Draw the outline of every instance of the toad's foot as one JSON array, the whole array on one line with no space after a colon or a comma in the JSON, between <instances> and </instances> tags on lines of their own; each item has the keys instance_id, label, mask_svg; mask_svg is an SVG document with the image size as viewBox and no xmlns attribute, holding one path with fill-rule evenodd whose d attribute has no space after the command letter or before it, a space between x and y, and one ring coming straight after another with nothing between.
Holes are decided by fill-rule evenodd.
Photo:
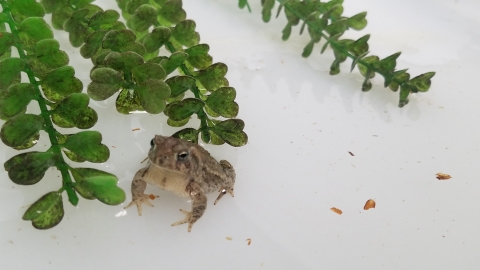
<instances>
[{"instance_id":1,"label":"toad's foot","mask_svg":"<svg viewBox=\"0 0 480 270\"><path fill-rule=\"evenodd\" d=\"M126 209L135 204L137 205L138 213L141 217L142 213L142 204L144 204L154 207L148 200L149 200L149 196L145 194L142 194L135 198L134 197L131 203L130 201L130 204L123 208Z\"/></svg>"},{"instance_id":2,"label":"toad's foot","mask_svg":"<svg viewBox=\"0 0 480 270\"><path fill-rule=\"evenodd\" d=\"M197 220L193 218L192 212L186 211L182 209L180 209L181 212L186 215L184 219L180 221L174 223L170 226L175 226L183 224L188 223L188 232L191 232L191 229L193 225L196 221Z\"/></svg>"},{"instance_id":3,"label":"toad's foot","mask_svg":"<svg viewBox=\"0 0 480 270\"><path fill-rule=\"evenodd\" d=\"M234 196L234 189L231 187L224 187L219 190L220 193L216 200L215 199L214 205L216 205L216 204L223 196L224 195L228 192L233 198Z\"/></svg>"}]
</instances>

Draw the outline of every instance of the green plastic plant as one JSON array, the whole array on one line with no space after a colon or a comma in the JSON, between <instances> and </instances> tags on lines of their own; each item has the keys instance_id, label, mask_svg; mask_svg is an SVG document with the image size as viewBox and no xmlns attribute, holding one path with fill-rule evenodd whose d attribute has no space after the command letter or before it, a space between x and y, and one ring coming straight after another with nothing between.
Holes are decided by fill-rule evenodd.
<instances>
[{"instance_id":1,"label":"green plastic plant","mask_svg":"<svg viewBox=\"0 0 480 270\"><path fill-rule=\"evenodd\" d=\"M384 87L388 87L395 92L399 90L399 108L404 106L409 102L408 98L411 93L426 92L430 87L432 78L436 72L428 72L411 79L407 69L395 70L396 59L400 56L399 52L380 60L378 56L370 55L368 42L370 35L366 35L356 40L339 38L349 29L360 30L367 26L366 11L350 17L343 17L343 0L332 0L328 2L322 2L318 0L261 0L262 8L262 20L269 23L276 1L279 5L276 16L283 10L287 19L287 24L283 30L282 40L287 40L291 34L292 28L302 22L300 33L301 35L306 27L311 39L302 52L302 57L308 57L312 53L314 45L320 42L322 38L326 41L319 52L323 53L329 45L333 50L335 59L330 68L330 75L340 74L340 65L348 58L352 58L351 71L357 66L364 79L362 86L362 91L369 91L372 87L370 80L377 73L384 77ZM240 8L249 7L246 0L239 0L238 4Z\"/></svg>"},{"instance_id":2,"label":"green plastic plant","mask_svg":"<svg viewBox=\"0 0 480 270\"><path fill-rule=\"evenodd\" d=\"M105 100L117 93L116 106L118 112L126 114L136 111L145 111L152 114L164 113L168 118L167 122L170 126L179 127L186 125L194 114L201 121L198 128L185 128L171 135L197 143L199 135L205 143L220 144L227 143L233 146L244 146L249 138L243 130L244 122L240 119L232 119L237 116L239 107L235 100L236 92L225 77L228 67L222 63L212 64L212 58L208 53L210 47L206 44L199 44L200 36L195 30L195 22L187 19L180 0L117 0L118 4L127 22L126 26L118 20L120 16L115 10L103 10L88 1L72 1L42 0L47 12L52 14L52 23L54 27L68 31L72 46L80 47L80 53L85 58L90 58L94 65L90 73L92 81L88 86L87 93L94 100ZM192 94L189 98L186 94L187 90ZM215 119L221 117L230 119L224 120ZM176 70L179 74L173 75Z\"/></svg>"},{"instance_id":3,"label":"green plastic plant","mask_svg":"<svg viewBox=\"0 0 480 270\"><path fill-rule=\"evenodd\" d=\"M117 186L117 178L110 173L90 168L75 168L66 163L63 153L74 162L105 162L109 157L109 149L101 143L102 137L98 131L83 131L73 134L60 134L55 127L89 129L97 122L97 113L89 105L89 97L81 92L83 87L81 81L74 77L74 69L67 65L69 61L67 54L59 49L59 44L53 37L53 32L43 18L45 11L42 5L32 0L0 0L3 10L0 14L0 118L6 121L1 128L0 136L4 144L18 150L23 150L35 146L40 137L40 131L44 131L48 137L51 145L49 150L25 152L15 156L5 162L4 167L13 183L24 185L33 185L40 181L49 167L56 167L62 175L62 187L57 191L49 192L32 204L24 214L23 219L32 221L34 228L47 229L59 224L64 215L63 203L61 194L66 191L69 202L76 206L79 201L78 194L87 199L97 199L106 204L113 205L122 203L125 199L125 192ZM26 108L32 101L36 101L40 109L40 115L26 113ZM21 75L22 71L26 75L28 82L22 82ZM19 57L12 57L12 51L15 47Z\"/></svg>"}]
</instances>

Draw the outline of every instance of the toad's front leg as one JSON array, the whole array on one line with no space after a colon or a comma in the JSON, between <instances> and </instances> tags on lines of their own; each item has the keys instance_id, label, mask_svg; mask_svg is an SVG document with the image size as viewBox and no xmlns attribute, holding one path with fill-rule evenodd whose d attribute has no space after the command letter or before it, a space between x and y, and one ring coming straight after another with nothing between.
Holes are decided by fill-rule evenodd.
<instances>
[{"instance_id":1,"label":"toad's front leg","mask_svg":"<svg viewBox=\"0 0 480 270\"><path fill-rule=\"evenodd\" d=\"M189 193L192 200L192 211L190 212L180 209L180 211L186 215L184 219L180 221L173 223L172 226L180 225L188 222L188 232L190 232L193 225L204 213L206 209L207 203L207 198L204 193L204 190L196 183L192 180L187 186L187 190Z\"/></svg>"},{"instance_id":2,"label":"toad's front leg","mask_svg":"<svg viewBox=\"0 0 480 270\"><path fill-rule=\"evenodd\" d=\"M149 199L148 195L144 194L144 192L146 188L147 183L143 180L143 178L148 169L148 167L147 167L140 170L136 173L132 182L131 188L132 196L132 202L123 209L125 209L135 204L137 205L138 212L141 217L142 213L142 204L144 203L148 205L153 207L153 205L148 201Z\"/></svg>"}]
</instances>

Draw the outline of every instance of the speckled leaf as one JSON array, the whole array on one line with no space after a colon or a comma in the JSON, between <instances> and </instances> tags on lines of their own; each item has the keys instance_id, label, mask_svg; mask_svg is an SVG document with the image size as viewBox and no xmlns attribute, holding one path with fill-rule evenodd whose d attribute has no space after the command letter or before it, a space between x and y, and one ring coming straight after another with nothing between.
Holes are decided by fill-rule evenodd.
<instances>
[{"instance_id":1,"label":"speckled leaf","mask_svg":"<svg viewBox=\"0 0 480 270\"><path fill-rule=\"evenodd\" d=\"M48 152L27 152L15 156L6 161L4 165L5 170L8 171L9 177L14 183L21 185L32 185L38 183L44 176L45 172L57 162L58 158L55 154Z\"/></svg>"},{"instance_id":2,"label":"speckled leaf","mask_svg":"<svg viewBox=\"0 0 480 270\"><path fill-rule=\"evenodd\" d=\"M166 108L164 112L168 117L175 121L179 121L184 120L184 119L189 117L203 108L204 104L204 102L198 99L192 98L188 98L181 101L178 101L170 103Z\"/></svg>"},{"instance_id":3,"label":"speckled leaf","mask_svg":"<svg viewBox=\"0 0 480 270\"><path fill-rule=\"evenodd\" d=\"M120 14L117 11L113 10L108 10L104 11L100 11L94 14L90 19L88 23L89 27L90 27L96 30L105 30L110 29L116 24L118 19L120 18Z\"/></svg>"},{"instance_id":4,"label":"speckled leaf","mask_svg":"<svg viewBox=\"0 0 480 270\"><path fill-rule=\"evenodd\" d=\"M208 107L217 113L224 117L228 118L232 118L237 116L239 108L238 103L234 102L236 95L236 90L232 87L222 87L213 92L207 99L205 102Z\"/></svg>"},{"instance_id":5,"label":"speckled leaf","mask_svg":"<svg viewBox=\"0 0 480 270\"><path fill-rule=\"evenodd\" d=\"M392 91L397 91L399 87L400 84L398 83L402 83L409 80L410 76L410 74L408 73L401 73L399 74L395 74L392 79L392 80L388 86Z\"/></svg>"},{"instance_id":6,"label":"speckled leaf","mask_svg":"<svg viewBox=\"0 0 480 270\"><path fill-rule=\"evenodd\" d=\"M216 63L203 70L201 70L195 73L194 76L208 91L213 91L221 87L229 86L228 80L224 77L227 73L228 69L226 65L222 63Z\"/></svg>"},{"instance_id":7,"label":"speckled leaf","mask_svg":"<svg viewBox=\"0 0 480 270\"><path fill-rule=\"evenodd\" d=\"M243 130L244 126L244 122L240 119L229 119L219 123L210 129L212 131L228 144L237 147L242 146L246 144L248 140L248 136Z\"/></svg>"},{"instance_id":8,"label":"speckled leaf","mask_svg":"<svg viewBox=\"0 0 480 270\"><path fill-rule=\"evenodd\" d=\"M11 84L15 83L20 82L20 72L24 69L25 65L25 63L22 59L18 58L8 58L1 61L0 62L0 92L6 90Z\"/></svg>"},{"instance_id":9,"label":"speckled leaf","mask_svg":"<svg viewBox=\"0 0 480 270\"><path fill-rule=\"evenodd\" d=\"M174 52L168 59L164 59L160 61L160 65L163 67L167 74L169 74L182 65L189 55L183 52Z\"/></svg>"},{"instance_id":10,"label":"speckled leaf","mask_svg":"<svg viewBox=\"0 0 480 270\"><path fill-rule=\"evenodd\" d=\"M159 80L163 80L166 76L166 72L165 71L161 65L149 62L148 62L133 68L132 73L136 82L139 84L142 84L151 79Z\"/></svg>"},{"instance_id":11,"label":"speckled leaf","mask_svg":"<svg viewBox=\"0 0 480 270\"><path fill-rule=\"evenodd\" d=\"M42 4L38 3L34 0L17 0L13 1L9 1L9 4L10 10L15 21L19 23L20 22L29 17L44 17L45 13L45 10Z\"/></svg>"},{"instance_id":12,"label":"speckled leaf","mask_svg":"<svg viewBox=\"0 0 480 270\"><path fill-rule=\"evenodd\" d=\"M123 78L122 73L113 69L109 68L97 68L91 72L90 77L92 81L87 88L87 93L91 99L99 101L104 100L110 97L115 93L121 88L123 82Z\"/></svg>"},{"instance_id":13,"label":"speckled leaf","mask_svg":"<svg viewBox=\"0 0 480 270\"><path fill-rule=\"evenodd\" d=\"M11 46L13 46L14 42L14 38L12 34L7 32L0 32L0 56L2 56L6 53L10 54L11 52Z\"/></svg>"},{"instance_id":14,"label":"speckled leaf","mask_svg":"<svg viewBox=\"0 0 480 270\"><path fill-rule=\"evenodd\" d=\"M177 97L181 95L187 91L187 90L192 89L195 85L195 80L193 77L187 76L175 76L170 78L165 81L170 87L171 91L171 97Z\"/></svg>"},{"instance_id":15,"label":"speckled leaf","mask_svg":"<svg viewBox=\"0 0 480 270\"><path fill-rule=\"evenodd\" d=\"M80 50L80 54L85 58L92 58L98 51L101 48L103 39L107 31L101 30L92 33L86 38L85 42L82 46Z\"/></svg>"},{"instance_id":16,"label":"speckled leaf","mask_svg":"<svg viewBox=\"0 0 480 270\"><path fill-rule=\"evenodd\" d=\"M131 46L134 42L135 44L136 37L135 33L131 30L127 29L122 29L124 30L113 30L108 32L105 36L102 44L104 49L110 49L113 51L121 52L123 48L127 46Z\"/></svg>"},{"instance_id":17,"label":"speckled leaf","mask_svg":"<svg viewBox=\"0 0 480 270\"><path fill-rule=\"evenodd\" d=\"M165 27L160 26L153 29L152 32L147 35L143 41L143 45L145 46L147 52L151 53L154 52L164 45L170 39L171 33L170 29Z\"/></svg>"},{"instance_id":18,"label":"speckled leaf","mask_svg":"<svg viewBox=\"0 0 480 270\"><path fill-rule=\"evenodd\" d=\"M185 51L188 55L187 61L194 67L198 69L204 69L211 65L212 63L212 57L208 54L209 48L210 47L206 44L200 44L186 49Z\"/></svg>"},{"instance_id":19,"label":"speckled leaf","mask_svg":"<svg viewBox=\"0 0 480 270\"><path fill-rule=\"evenodd\" d=\"M115 175L100 170L89 168L76 168L71 170L72 174L77 182L77 185L75 185L75 189L86 199L93 199L97 198L101 201L107 204L112 205L116 205L122 203L125 199L125 192L116 186L118 181Z\"/></svg>"},{"instance_id":20,"label":"speckled leaf","mask_svg":"<svg viewBox=\"0 0 480 270\"><path fill-rule=\"evenodd\" d=\"M52 119L55 124L62 127L66 128L77 127L81 129L86 129L90 128L97 122L98 118L97 113L92 108L88 107L89 102L89 98L86 94L80 93L77 93L70 95L58 103L57 107L52 111Z\"/></svg>"},{"instance_id":21,"label":"speckled leaf","mask_svg":"<svg viewBox=\"0 0 480 270\"><path fill-rule=\"evenodd\" d=\"M48 229L53 227L60 223L63 218L64 214L62 196L56 192L51 192L46 194L29 207L21 219L27 220L31 220L34 228L41 229Z\"/></svg>"},{"instance_id":22,"label":"speckled leaf","mask_svg":"<svg viewBox=\"0 0 480 270\"><path fill-rule=\"evenodd\" d=\"M65 5L54 10L52 14L52 24L53 28L60 30L64 30L64 23L70 18L74 11L75 10L71 7L67 6L66 2Z\"/></svg>"},{"instance_id":23,"label":"speckled leaf","mask_svg":"<svg viewBox=\"0 0 480 270\"><path fill-rule=\"evenodd\" d=\"M269 22L271 18L273 8L275 4L275 0L263 0L262 3L262 18L264 22Z\"/></svg>"},{"instance_id":24,"label":"speckled leaf","mask_svg":"<svg viewBox=\"0 0 480 270\"><path fill-rule=\"evenodd\" d=\"M67 158L75 162L81 163L86 161L85 159L66 149L63 150L64 154L68 157Z\"/></svg>"},{"instance_id":25,"label":"speckled leaf","mask_svg":"<svg viewBox=\"0 0 480 270\"><path fill-rule=\"evenodd\" d=\"M365 54L369 49L368 41L370 37L370 35L368 34L360 38L351 44L348 48L350 52L356 56L359 56Z\"/></svg>"},{"instance_id":26,"label":"speckled leaf","mask_svg":"<svg viewBox=\"0 0 480 270\"><path fill-rule=\"evenodd\" d=\"M67 96L74 93L78 93L82 91L83 87L82 82L78 79L74 77L75 73L74 69L70 66L65 66L56 69L46 75L41 82L42 88L46 88L51 91L55 92L62 96Z\"/></svg>"},{"instance_id":27,"label":"speckled leaf","mask_svg":"<svg viewBox=\"0 0 480 270\"><path fill-rule=\"evenodd\" d=\"M385 74L392 73L396 65L396 59L400 56L401 52L398 52L381 60L377 62L372 63L373 67L375 67L377 72Z\"/></svg>"},{"instance_id":28,"label":"speckled leaf","mask_svg":"<svg viewBox=\"0 0 480 270\"><path fill-rule=\"evenodd\" d=\"M38 41L46 39L53 39L53 32L49 25L45 22L43 18L35 17L31 17L27 18L20 23L18 31L19 31L19 36L22 43L24 47L23 48L28 52L32 52L35 45Z\"/></svg>"},{"instance_id":29,"label":"speckled leaf","mask_svg":"<svg viewBox=\"0 0 480 270\"><path fill-rule=\"evenodd\" d=\"M136 9L134 14L128 19L127 24L128 25L129 25L131 29L137 32L142 32L147 31L149 27L155 24L157 19L157 13L155 8L148 4L143 4L145 5L142 5Z\"/></svg>"},{"instance_id":30,"label":"speckled leaf","mask_svg":"<svg viewBox=\"0 0 480 270\"><path fill-rule=\"evenodd\" d=\"M395 71L392 73L390 73L385 76L384 77L385 81L384 82L384 87L385 87L389 86L392 82L394 78L401 78L403 77L402 74L408 74L405 72L409 69L402 69L404 70L399 70Z\"/></svg>"},{"instance_id":31,"label":"speckled leaf","mask_svg":"<svg viewBox=\"0 0 480 270\"><path fill-rule=\"evenodd\" d=\"M116 102L116 107L117 111L123 114L129 114L132 112L140 111L144 111L143 107L141 106L139 98L136 91L131 91L127 89L123 89L118 96Z\"/></svg>"},{"instance_id":32,"label":"speckled leaf","mask_svg":"<svg viewBox=\"0 0 480 270\"><path fill-rule=\"evenodd\" d=\"M37 92L35 88L32 84L26 83L22 83L16 84L10 86L4 94L0 96L0 114L7 117L12 117L16 115L25 110L26 106L36 97Z\"/></svg>"},{"instance_id":33,"label":"speckled leaf","mask_svg":"<svg viewBox=\"0 0 480 270\"><path fill-rule=\"evenodd\" d=\"M59 45L58 41L51 39L47 39L38 42L35 46L34 51L34 55L32 55L27 58L27 62L29 66L35 74L35 76L41 79L47 74L57 68L62 67L68 64L69 58L67 54L63 51L59 50Z\"/></svg>"},{"instance_id":34,"label":"speckled leaf","mask_svg":"<svg viewBox=\"0 0 480 270\"><path fill-rule=\"evenodd\" d=\"M183 10L182 5L182 1L180 0L170 0L165 3L158 12L158 16L157 17L158 21L161 25L170 26L178 23L186 19L186 12Z\"/></svg>"},{"instance_id":35,"label":"speckled leaf","mask_svg":"<svg viewBox=\"0 0 480 270\"><path fill-rule=\"evenodd\" d=\"M372 78L376 75L375 74L374 72L369 72L368 71L368 67L359 62L357 65L360 72L364 77L366 77L368 72L368 78ZM374 55L372 55L362 59L362 62L364 62L368 64L373 64L379 61L379 57Z\"/></svg>"},{"instance_id":36,"label":"speckled leaf","mask_svg":"<svg viewBox=\"0 0 480 270\"><path fill-rule=\"evenodd\" d=\"M165 100L170 96L170 88L164 81L153 79L151 79L140 85L139 84L135 90L137 93L141 104L144 109L149 113L153 114L157 114L161 112L165 109L166 104Z\"/></svg>"},{"instance_id":37,"label":"speckled leaf","mask_svg":"<svg viewBox=\"0 0 480 270\"><path fill-rule=\"evenodd\" d=\"M425 92L429 89L431 84L431 80L430 80L435 74L435 72L429 72L424 74L423 74L416 77L410 80L408 83L410 86L414 87L415 92Z\"/></svg>"},{"instance_id":38,"label":"speckled leaf","mask_svg":"<svg viewBox=\"0 0 480 270\"><path fill-rule=\"evenodd\" d=\"M200 39L199 33L195 31L196 23L192 20L184 20L180 22L172 29L172 37L181 44L185 46L190 47L198 44Z\"/></svg>"},{"instance_id":39,"label":"speckled leaf","mask_svg":"<svg viewBox=\"0 0 480 270\"><path fill-rule=\"evenodd\" d=\"M88 161L96 163L101 163L106 161L109 157L109 151L108 147L103 144L101 144L102 136L99 132L95 131L84 131L69 136L66 141L62 146L71 151L82 158Z\"/></svg>"},{"instance_id":40,"label":"speckled leaf","mask_svg":"<svg viewBox=\"0 0 480 270\"><path fill-rule=\"evenodd\" d=\"M117 53L119 52L113 52L107 55L104 60L105 65L119 71L128 72L129 72L135 67L142 65L144 61L143 57L136 53L134 52L129 51L125 52Z\"/></svg>"},{"instance_id":41,"label":"speckled leaf","mask_svg":"<svg viewBox=\"0 0 480 270\"><path fill-rule=\"evenodd\" d=\"M83 5L81 9L79 9L72 13L71 17L67 20L65 22L63 26L65 31L69 32L69 39L72 46L76 47L80 47L85 41L87 37L93 30L89 29L88 25L88 21L92 16L98 12L104 11L99 7L95 5L87 4L89 5Z\"/></svg>"},{"instance_id":42,"label":"speckled leaf","mask_svg":"<svg viewBox=\"0 0 480 270\"><path fill-rule=\"evenodd\" d=\"M198 142L198 137L199 131L193 128L185 128L173 134L172 137L179 138L188 141L196 143Z\"/></svg>"},{"instance_id":43,"label":"speckled leaf","mask_svg":"<svg viewBox=\"0 0 480 270\"><path fill-rule=\"evenodd\" d=\"M128 14L133 15L138 8L143 5L149 3L149 0L129 0L124 4L124 8L121 9L124 10L128 13Z\"/></svg>"},{"instance_id":44,"label":"speckled leaf","mask_svg":"<svg viewBox=\"0 0 480 270\"><path fill-rule=\"evenodd\" d=\"M43 130L44 122L43 118L37 115L29 114L21 114L12 118L5 123L3 125L1 129L0 134L2 140L7 146L14 147L18 147L27 144L31 141L32 137L37 136L40 130Z\"/></svg>"},{"instance_id":45,"label":"speckled leaf","mask_svg":"<svg viewBox=\"0 0 480 270\"><path fill-rule=\"evenodd\" d=\"M190 118L187 118L180 121L175 121L170 118L167 119L167 123L169 126L176 127L181 127L185 125L189 122Z\"/></svg>"},{"instance_id":46,"label":"speckled leaf","mask_svg":"<svg viewBox=\"0 0 480 270\"><path fill-rule=\"evenodd\" d=\"M405 84L400 87L399 99L399 103L398 105L400 108L408 104L409 100L408 97L411 92L412 88L407 84Z\"/></svg>"}]
</instances>

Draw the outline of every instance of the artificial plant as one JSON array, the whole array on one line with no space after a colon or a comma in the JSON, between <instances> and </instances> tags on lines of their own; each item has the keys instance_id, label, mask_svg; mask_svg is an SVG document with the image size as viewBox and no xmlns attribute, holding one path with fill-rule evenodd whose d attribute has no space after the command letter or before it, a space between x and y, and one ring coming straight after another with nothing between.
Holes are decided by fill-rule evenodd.
<instances>
[{"instance_id":1,"label":"artificial plant","mask_svg":"<svg viewBox=\"0 0 480 270\"><path fill-rule=\"evenodd\" d=\"M62 194L65 190L71 204L77 205L79 201L78 194L87 199L97 199L107 204L113 205L122 203L125 199L125 192L117 186L117 178L112 174L92 168L75 168L66 163L65 156L76 162L105 162L109 156L109 148L101 143L102 137L98 131L85 131L69 134L62 134L54 127L87 129L92 127L97 121L97 114L89 105L89 97L82 93L82 82L75 77L74 69L67 65L69 61L68 55L59 48L59 44L53 37L53 32L43 18L45 11L42 5L32 0L0 1L3 10L0 15L0 118L6 121L1 128L0 136L4 144L20 151L35 146L40 137L40 131L44 131L48 137L51 145L46 151L32 151L19 154L5 162L4 167L13 183L24 185L33 185L40 181L50 167L56 167L62 175L62 187L58 190L47 193L31 205L23 215L23 219L30 220L35 228L48 229L58 224L64 216ZM26 114L26 108L32 101L36 101L40 110L40 114ZM16 50L18 57L12 57L12 50ZM21 72L28 78L22 81Z\"/></svg>"},{"instance_id":2,"label":"artificial plant","mask_svg":"<svg viewBox=\"0 0 480 270\"><path fill-rule=\"evenodd\" d=\"M345 39L339 39L348 29L361 30L367 25L366 11L350 17L343 17L343 0L332 0L324 3L319 0L261 0L262 8L262 18L265 23L270 21L275 4L279 3L276 15L278 17L283 9L288 23L282 31L282 39L287 40L290 36L293 26L297 26L301 21L300 34L304 32L306 26L311 39L304 48L302 56L307 57L311 55L315 45L323 39L326 41L319 52L323 53L329 45L333 50L335 59L330 68L330 75L340 74L340 65L348 58L352 58L351 71L357 66L361 74L365 78L362 87L362 91L369 91L372 87L370 80L377 73L384 77L384 87L388 87L395 92L400 89L398 107L403 107L409 102L408 98L411 93L426 92L430 87L432 78L436 72L428 72L411 79L407 69L395 70L396 60L402 53L398 52L382 59L374 55L369 55L369 47L368 42L370 35L365 35L357 40ZM247 0L238 0L239 8L250 7Z\"/></svg>"}]
</instances>

